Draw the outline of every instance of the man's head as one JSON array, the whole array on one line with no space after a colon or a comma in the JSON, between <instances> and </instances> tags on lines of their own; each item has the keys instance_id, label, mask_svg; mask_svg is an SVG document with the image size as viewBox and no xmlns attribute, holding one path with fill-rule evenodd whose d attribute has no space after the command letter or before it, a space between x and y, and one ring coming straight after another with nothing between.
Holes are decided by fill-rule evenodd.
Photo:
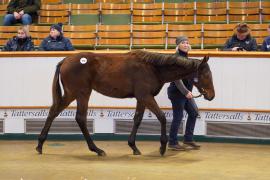
<instances>
[{"instance_id":1,"label":"man's head","mask_svg":"<svg viewBox=\"0 0 270 180\"><path fill-rule=\"evenodd\" d=\"M235 27L237 39L242 40L246 39L247 37L250 33L250 29L246 23L240 23Z\"/></svg>"},{"instance_id":2,"label":"man's head","mask_svg":"<svg viewBox=\"0 0 270 180\"><path fill-rule=\"evenodd\" d=\"M61 35L62 35L62 23L57 23L59 24L55 24L50 27L50 35L52 38L56 38Z\"/></svg>"}]
</instances>

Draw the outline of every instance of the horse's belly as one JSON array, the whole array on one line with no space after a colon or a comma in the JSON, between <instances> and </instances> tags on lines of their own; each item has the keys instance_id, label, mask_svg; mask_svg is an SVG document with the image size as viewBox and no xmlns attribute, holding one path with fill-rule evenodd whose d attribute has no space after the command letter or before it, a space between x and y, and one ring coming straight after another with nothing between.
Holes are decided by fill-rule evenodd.
<instances>
[{"instance_id":1,"label":"horse's belly","mask_svg":"<svg viewBox=\"0 0 270 180\"><path fill-rule=\"evenodd\" d=\"M93 82L92 83L92 88L98 92L104 95L111 97L119 98L134 97L133 86L132 79L131 79L125 75L125 73L119 70L118 72L112 71L114 72L110 72L113 68L112 68L108 70L109 72L103 73L98 73L96 74Z\"/></svg>"},{"instance_id":2,"label":"horse's belly","mask_svg":"<svg viewBox=\"0 0 270 180\"><path fill-rule=\"evenodd\" d=\"M128 91L122 88L115 87L111 88L107 88L109 87L105 88L92 88L96 91L106 96L117 98L127 98L134 97L134 95Z\"/></svg>"}]
</instances>

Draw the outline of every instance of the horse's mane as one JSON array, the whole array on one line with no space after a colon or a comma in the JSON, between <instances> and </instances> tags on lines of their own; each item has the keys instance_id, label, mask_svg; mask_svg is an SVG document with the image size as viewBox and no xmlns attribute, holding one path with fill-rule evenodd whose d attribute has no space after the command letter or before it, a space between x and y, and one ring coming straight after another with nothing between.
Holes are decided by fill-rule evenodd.
<instances>
[{"instance_id":1,"label":"horse's mane","mask_svg":"<svg viewBox=\"0 0 270 180\"><path fill-rule=\"evenodd\" d=\"M189 60L186 58L180 57L174 54L166 54L151 52L149 52L141 50L134 50L136 51L131 51L130 53L137 56L137 57L146 62L154 65L155 66L160 66L177 65L186 67L190 67L195 65L197 68L200 63L200 61L198 60Z\"/></svg>"}]
</instances>

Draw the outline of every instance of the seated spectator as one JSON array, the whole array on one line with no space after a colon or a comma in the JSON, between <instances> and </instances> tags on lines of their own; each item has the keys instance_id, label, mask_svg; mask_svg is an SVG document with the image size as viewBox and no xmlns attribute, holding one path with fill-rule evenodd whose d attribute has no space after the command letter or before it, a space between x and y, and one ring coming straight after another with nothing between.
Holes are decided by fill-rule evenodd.
<instances>
[{"instance_id":1,"label":"seated spectator","mask_svg":"<svg viewBox=\"0 0 270 180\"><path fill-rule=\"evenodd\" d=\"M270 24L268 28L268 30L267 28L269 35L269 36L264 39L261 49L263 51L270 51Z\"/></svg>"},{"instance_id":2,"label":"seated spectator","mask_svg":"<svg viewBox=\"0 0 270 180\"><path fill-rule=\"evenodd\" d=\"M52 25L50 29L50 33L48 37L43 40L39 48L39 50L44 51L70 51L74 50L74 49L69 39L64 37L63 34L62 29L62 25L63 24L60 23Z\"/></svg>"},{"instance_id":3,"label":"seated spectator","mask_svg":"<svg viewBox=\"0 0 270 180\"><path fill-rule=\"evenodd\" d=\"M33 17L37 17L37 12L40 8L41 2L40 4L40 0L11 0L8 5L7 8L7 15L5 15L3 23L4 26L9 26L16 23L20 22L24 25L28 25L32 23L32 21Z\"/></svg>"},{"instance_id":4,"label":"seated spectator","mask_svg":"<svg viewBox=\"0 0 270 180\"><path fill-rule=\"evenodd\" d=\"M235 28L235 33L232 37L228 39L224 46L223 50L228 51L256 51L257 49L257 44L255 39L251 37L250 33L250 29L247 24L243 23L239 23Z\"/></svg>"},{"instance_id":5,"label":"seated spectator","mask_svg":"<svg viewBox=\"0 0 270 180\"><path fill-rule=\"evenodd\" d=\"M32 41L30 34L29 36L29 31L27 26L26 26L19 27L18 31L17 36L15 36L7 42L7 44L3 47L3 51L30 51L34 50L34 45Z\"/></svg>"}]
</instances>

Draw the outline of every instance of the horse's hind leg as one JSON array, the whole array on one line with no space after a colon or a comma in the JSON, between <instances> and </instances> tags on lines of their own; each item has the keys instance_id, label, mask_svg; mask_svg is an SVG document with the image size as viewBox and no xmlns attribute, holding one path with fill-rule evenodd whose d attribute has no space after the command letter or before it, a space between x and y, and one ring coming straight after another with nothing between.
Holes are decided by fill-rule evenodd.
<instances>
[{"instance_id":1,"label":"horse's hind leg","mask_svg":"<svg viewBox=\"0 0 270 180\"><path fill-rule=\"evenodd\" d=\"M141 123L145 109L145 107L141 102L137 101L137 104L135 114L133 120L134 118L134 122L132 130L128 140L128 144L131 148L133 150L133 154L136 155L141 155L141 153L137 147L136 148L135 140L137 131Z\"/></svg>"},{"instance_id":2,"label":"horse's hind leg","mask_svg":"<svg viewBox=\"0 0 270 180\"><path fill-rule=\"evenodd\" d=\"M88 145L88 147L91 151L95 152L100 156L104 156L106 155L104 151L98 148L94 143L91 137L90 136L87 126L87 116L88 102L90 95L89 93L81 93L81 94L77 99L77 107L76 120L85 138Z\"/></svg>"},{"instance_id":3,"label":"horse's hind leg","mask_svg":"<svg viewBox=\"0 0 270 180\"><path fill-rule=\"evenodd\" d=\"M40 154L42 154L42 148L44 143L47 138L48 133L52 123L55 118L71 103L74 99L75 98L68 98L65 95L59 104L53 104L50 109L49 112L49 114L47 118L44 126L38 138L38 147L37 145L36 149Z\"/></svg>"}]
</instances>

